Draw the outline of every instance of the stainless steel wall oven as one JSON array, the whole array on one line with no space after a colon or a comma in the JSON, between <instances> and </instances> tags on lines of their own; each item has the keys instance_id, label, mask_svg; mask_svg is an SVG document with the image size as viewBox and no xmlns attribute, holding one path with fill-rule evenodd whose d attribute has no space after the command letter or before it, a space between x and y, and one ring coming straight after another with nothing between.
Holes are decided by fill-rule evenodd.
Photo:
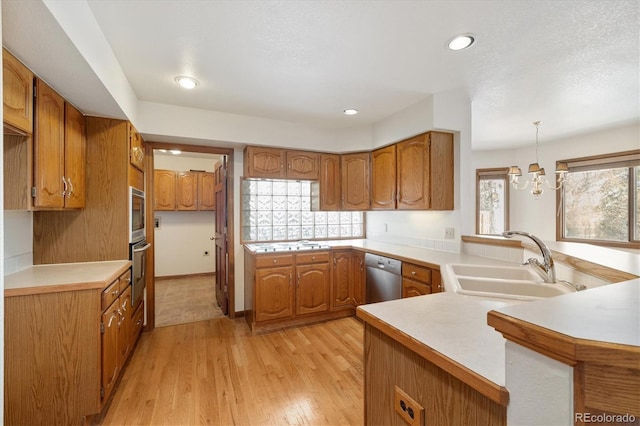
<instances>
[{"instance_id":1,"label":"stainless steel wall oven","mask_svg":"<svg viewBox=\"0 0 640 426\"><path fill-rule=\"evenodd\" d=\"M130 259L132 263L132 305L135 309L143 298L144 293L146 274L145 275L147 250L152 246L144 239L136 243L130 244Z\"/></svg>"}]
</instances>

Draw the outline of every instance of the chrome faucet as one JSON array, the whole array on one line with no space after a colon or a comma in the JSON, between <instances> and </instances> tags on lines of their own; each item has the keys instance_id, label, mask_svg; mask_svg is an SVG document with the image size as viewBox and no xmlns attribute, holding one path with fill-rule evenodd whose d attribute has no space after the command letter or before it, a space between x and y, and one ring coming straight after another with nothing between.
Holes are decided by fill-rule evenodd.
<instances>
[{"instance_id":1,"label":"chrome faucet","mask_svg":"<svg viewBox=\"0 0 640 426\"><path fill-rule=\"evenodd\" d=\"M527 232L519 231L506 231L501 234L507 238L512 238L514 234L524 236L532 240L539 248L542 254L544 263L542 264L537 258L530 258L522 264L524 265L530 265L537 274L547 283L556 283L556 277L554 263L551 253L549 249L544 242L535 236Z\"/></svg>"}]
</instances>

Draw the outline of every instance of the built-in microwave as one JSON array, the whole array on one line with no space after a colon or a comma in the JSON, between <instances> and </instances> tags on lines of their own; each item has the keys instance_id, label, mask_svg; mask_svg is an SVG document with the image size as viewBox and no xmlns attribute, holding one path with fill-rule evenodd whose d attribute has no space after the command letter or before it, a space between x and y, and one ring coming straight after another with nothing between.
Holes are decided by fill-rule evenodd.
<instances>
[{"instance_id":1,"label":"built-in microwave","mask_svg":"<svg viewBox=\"0 0 640 426\"><path fill-rule=\"evenodd\" d=\"M129 225L130 243L135 243L145 239L146 235L145 230L145 192L130 186L129 189Z\"/></svg>"}]
</instances>

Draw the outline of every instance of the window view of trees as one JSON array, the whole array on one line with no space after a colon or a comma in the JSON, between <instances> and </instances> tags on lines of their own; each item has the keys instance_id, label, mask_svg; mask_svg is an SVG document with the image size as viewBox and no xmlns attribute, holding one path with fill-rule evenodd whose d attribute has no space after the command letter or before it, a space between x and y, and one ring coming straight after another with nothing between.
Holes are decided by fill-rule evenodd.
<instances>
[{"instance_id":1,"label":"window view of trees","mask_svg":"<svg viewBox=\"0 0 640 426\"><path fill-rule=\"evenodd\" d=\"M477 174L477 181L478 185L477 190L477 234L495 235L500 234L507 229L507 216L508 203L506 174L496 175L496 173L490 174L482 174L487 172L478 169Z\"/></svg>"},{"instance_id":2,"label":"window view of trees","mask_svg":"<svg viewBox=\"0 0 640 426\"><path fill-rule=\"evenodd\" d=\"M564 186L564 234L567 238L590 239L614 241L629 241L629 213L629 168L615 168L613 169L594 170L569 173Z\"/></svg>"}]
</instances>

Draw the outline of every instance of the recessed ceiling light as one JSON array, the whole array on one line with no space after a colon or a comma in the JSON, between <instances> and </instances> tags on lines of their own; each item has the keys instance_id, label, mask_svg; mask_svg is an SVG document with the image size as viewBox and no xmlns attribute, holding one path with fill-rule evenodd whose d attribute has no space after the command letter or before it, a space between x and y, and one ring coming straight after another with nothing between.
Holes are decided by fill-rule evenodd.
<instances>
[{"instance_id":1,"label":"recessed ceiling light","mask_svg":"<svg viewBox=\"0 0 640 426\"><path fill-rule=\"evenodd\" d=\"M174 149L175 150L170 150L171 154L176 155L182 154L181 153L181 151L180 150L176 150Z\"/></svg>"},{"instance_id":2,"label":"recessed ceiling light","mask_svg":"<svg viewBox=\"0 0 640 426\"><path fill-rule=\"evenodd\" d=\"M182 87L186 89L192 89L196 87L199 83L197 80L191 77L183 76L177 76L179 77L175 77L175 81Z\"/></svg>"},{"instance_id":3,"label":"recessed ceiling light","mask_svg":"<svg viewBox=\"0 0 640 426\"><path fill-rule=\"evenodd\" d=\"M448 44L448 48L452 50L457 51L465 49L469 47L473 44L475 40L474 36L467 34L461 34L456 36L449 40Z\"/></svg>"},{"instance_id":4,"label":"recessed ceiling light","mask_svg":"<svg viewBox=\"0 0 640 426\"><path fill-rule=\"evenodd\" d=\"M345 115L354 115L358 114L358 110L354 109L346 109L343 111Z\"/></svg>"}]
</instances>

